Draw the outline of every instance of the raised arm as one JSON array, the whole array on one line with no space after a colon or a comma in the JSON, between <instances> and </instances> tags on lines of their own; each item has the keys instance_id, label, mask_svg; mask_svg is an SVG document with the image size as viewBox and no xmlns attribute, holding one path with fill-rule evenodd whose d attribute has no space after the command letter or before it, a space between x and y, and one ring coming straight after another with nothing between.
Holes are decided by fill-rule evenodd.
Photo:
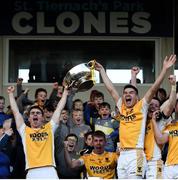
<instances>
[{"instance_id":1,"label":"raised arm","mask_svg":"<svg viewBox=\"0 0 178 180\"><path fill-rule=\"evenodd\" d=\"M159 112L160 111L155 111L152 116L152 122L154 133L154 134L157 144L166 144L164 143L168 142L168 134L164 133L163 135L162 133L158 127L156 121L156 117L158 116Z\"/></svg>"},{"instance_id":2,"label":"raised arm","mask_svg":"<svg viewBox=\"0 0 178 180\"><path fill-rule=\"evenodd\" d=\"M20 112L19 111L15 98L13 92L14 94L15 88L14 86L10 86L7 88L7 92L9 96L10 105L15 119L17 129L19 129L24 122L24 120Z\"/></svg>"},{"instance_id":3,"label":"raised arm","mask_svg":"<svg viewBox=\"0 0 178 180\"><path fill-rule=\"evenodd\" d=\"M62 111L65 106L68 94L68 92L67 88L65 88L61 98L57 105L56 110L55 110L51 119L57 124L58 124L60 120L60 116Z\"/></svg>"},{"instance_id":4,"label":"raised arm","mask_svg":"<svg viewBox=\"0 0 178 180\"><path fill-rule=\"evenodd\" d=\"M17 97L19 97L22 93L23 90L22 87L23 78L18 78L17 81Z\"/></svg>"},{"instance_id":5,"label":"raised arm","mask_svg":"<svg viewBox=\"0 0 178 180\"><path fill-rule=\"evenodd\" d=\"M23 114L25 108L24 105L24 101L26 100L27 102L27 95L29 91L28 87L27 89L26 87L25 91L20 94L21 95L17 97L16 102L20 113ZM28 100L28 103L29 101L32 105L32 101Z\"/></svg>"},{"instance_id":6,"label":"raised arm","mask_svg":"<svg viewBox=\"0 0 178 180\"><path fill-rule=\"evenodd\" d=\"M137 75L140 71L140 68L135 66L131 68L131 79L130 84L136 87L137 87Z\"/></svg>"},{"instance_id":7,"label":"raised arm","mask_svg":"<svg viewBox=\"0 0 178 180\"><path fill-rule=\"evenodd\" d=\"M65 160L67 164L70 168L77 168L81 166L82 166L81 161L79 159L75 160L72 160L69 153L67 149L68 145L68 143L66 140L64 143L64 154Z\"/></svg>"},{"instance_id":8,"label":"raised arm","mask_svg":"<svg viewBox=\"0 0 178 180\"><path fill-rule=\"evenodd\" d=\"M176 59L176 55L171 55L169 58L166 56L163 63L163 67L161 71L161 72L156 80L149 90L147 91L144 97L147 103L150 103L153 97L160 86L165 76L168 69L175 63Z\"/></svg>"},{"instance_id":9,"label":"raised arm","mask_svg":"<svg viewBox=\"0 0 178 180\"><path fill-rule=\"evenodd\" d=\"M109 78L106 73L105 70L102 65L97 62L95 64L95 69L100 72L100 74L105 85L108 91L111 95L115 102L117 104L119 97L119 93L117 91Z\"/></svg>"},{"instance_id":10,"label":"raised arm","mask_svg":"<svg viewBox=\"0 0 178 180\"><path fill-rule=\"evenodd\" d=\"M49 104L54 104L55 100L56 100L58 91L58 86L59 88L58 82L54 82L53 84L53 88L51 93L49 97Z\"/></svg>"},{"instance_id":11,"label":"raised arm","mask_svg":"<svg viewBox=\"0 0 178 180\"><path fill-rule=\"evenodd\" d=\"M170 91L169 99L163 103L162 107L161 105L161 110L164 114L165 116L169 117L172 113L175 107L176 103L176 76L174 75L170 75L169 78L168 78L171 85L171 93Z\"/></svg>"}]
</instances>

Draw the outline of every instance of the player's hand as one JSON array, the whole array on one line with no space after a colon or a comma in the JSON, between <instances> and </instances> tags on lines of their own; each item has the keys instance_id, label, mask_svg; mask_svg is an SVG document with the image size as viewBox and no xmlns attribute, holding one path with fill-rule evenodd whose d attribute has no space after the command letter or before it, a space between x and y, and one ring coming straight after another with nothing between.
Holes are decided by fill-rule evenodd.
<instances>
[{"instance_id":1,"label":"player's hand","mask_svg":"<svg viewBox=\"0 0 178 180\"><path fill-rule=\"evenodd\" d=\"M58 87L58 82L54 82L53 85L53 89L56 89L57 91Z\"/></svg>"},{"instance_id":2,"label":"player's hand","mask_svg":"<svg viewBox=\"0 0 178 180\"><path fill-rule=\"evenodd\" d=\"M17 80L17 84L20 85L22 84L23 80L23 78L18 78Z\"/></svg>"},{"instance_id":3,"label":"player's hand","mask_svg":"<svg viewBox=\"0 0 178 180\"><path fill-rule=\"evenodd\" d=\"M7 93L10 94L10 93L14 93L15 89L15 87L13 86L9 86L7 89Z\"/></svg>"},{"instance_id":4,"label":"player's hand","mask_svg":"<svg viewBox=\"0 0 178 180\"><path fill-rule=\"evenodd\" d=\"M136 66L134 66L133 68L132 66L131 73L133 76L138 76L136 75L140 72L140 68Z\"/></svg>"},{"instance_id":5,"label":"player's hand","mask_svg":"<svg viewBox=\"0 0 178 180\"><path fill-rule=\"evenodd\" d=\"M94 68L96 68L94 69L100 72L103 68L103 66L99 63L96 61L95 64Z\"/></svg>"},{"instance_id":6,"label":"player's hand","mask_svg":"<svg viewBox=\"0 0 178 180\"><path fill-rule=\"evenodd\" d=\"M64 148L67 149L68 147L68 141L64 141Z\"/></svg>"},{"instance_id":7,"label":"player's hand","mask_svg":"<svg viewBox=\"0 0 178 180\"><path fill-rule=\"evenodd\" d=\"M174 54L170 55L170 57L166 56L163 63L163 68L167 70L169 68L175 64L176 60L176 56L177 55Z\"/></svg>"},{"instance_id":8,"label":"player's hand","mask_svg":"<svg viewBox=\"0 0 178 180\"><path fill-rule=\"evenodd\" d=\"M170 75L168 78L169 81L171 85L176 85L176 75Z\"/></svg>"},{"instance_id":9,"label":"player's hand","mask_svg":"<svg viewBox=\"0 0 178 180\"><path fill-rule=\"evenodd\" d=\"M12 136L13 132L12 128L5 130L5 132L3 132L9 136Z\"/></svg>"}]
</instances>

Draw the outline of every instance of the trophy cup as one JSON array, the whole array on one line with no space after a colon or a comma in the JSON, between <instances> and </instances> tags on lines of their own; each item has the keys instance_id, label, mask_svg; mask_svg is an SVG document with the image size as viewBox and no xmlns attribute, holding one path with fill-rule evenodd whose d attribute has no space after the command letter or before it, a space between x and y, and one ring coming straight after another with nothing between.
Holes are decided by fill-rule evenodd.
<instances>
[{"instance_id":1,"label":"trophy cup","mask_svg":"<svg viewBox=\"0 0 178 180\"><path fill-rule=\"evenodd\" d=\"M92 60L87 63L83 63L73 67L73 68L69 70L64 78L63 83L64 85L68 86L69 89L74 92L83 92L88 90L92 88L95 83L94 76L94 72L95 60Z\"/></svg>"}]
</instances>

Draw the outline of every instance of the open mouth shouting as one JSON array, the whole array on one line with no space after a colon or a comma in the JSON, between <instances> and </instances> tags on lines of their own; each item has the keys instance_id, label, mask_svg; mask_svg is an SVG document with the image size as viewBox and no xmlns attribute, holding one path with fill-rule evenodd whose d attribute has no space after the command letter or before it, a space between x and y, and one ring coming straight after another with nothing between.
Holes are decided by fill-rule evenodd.
<instances>
[{"instance_id":1,"label":"open mouth shouting","mask_svg":"<svg viewBox=\"0 0 178 180\"><path fill-rule=\"evenodd\" d=\"M132 104L132 98L130 96L126 96L128 97L125 97L125 101L127 106L131 106Z\"/></svg>"},{"instance_id":2,"label":"open mouth shouting","mask_svg":"<svg viewBox=\"0 0 178 180\"><path fill-rule=\"evenodd\" d=\"M102 114L102 119L106 119L110 116L108 114Z\"/></svg>"},{"instance_id":3,"label":"open mouth shouting","mask_svg":"<svg viewBox=\"0 0 178 180\"><path fill-rule=\"evenodd\" d=\"M73 144L69 143L68 146L68 151L70 151L70 152L74 150L75 146L75 144Z\"/></svg>"},{"instance_id":4,"label":"open mouth shouting","mask_svg":"<svg viewBox=\"0 0 178 180\"><path fill-rule=\"evenodd\" d=\"M82 121L80 118L78 119L75 120L75 121L77 125L80 125Z\"/></svg>"},{"instance_id":5,"label":"open mouth shouting","mask_svg":"<svg viewBox=\"0 0 178 180\"><path fill-rule=\"evenodd\" d=\"M37 117L33 117L33 121L38 121L38 118Z\"/></svg>"}]
</instances>

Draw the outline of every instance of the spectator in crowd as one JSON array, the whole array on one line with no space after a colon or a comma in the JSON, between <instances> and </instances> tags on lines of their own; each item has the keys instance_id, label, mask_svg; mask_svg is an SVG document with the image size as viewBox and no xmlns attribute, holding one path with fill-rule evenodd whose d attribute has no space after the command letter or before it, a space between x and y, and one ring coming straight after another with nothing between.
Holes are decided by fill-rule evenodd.
<instances>
[{"instance_id":1,"label":"spectator in crowd","mask_svg":"<svg viewBox=\"0 0 178 180\"><path fill-rule=\"evenodd\" d=\"M12 136L13 132L12 128L7 128L7 125L5 125L4 126L6 126L6 129L3 127L3 125L0 125L0 178L2 179L6 179L10 178L10 166L11 164L9 154L8 150L9 152L8 146L10 137ZM4 122L5 124L5 121Z\"/></svg>"},{"instance_id":2,"label":"spectator in crowd","mask_svg":"<svg viewBox=\"0 0 178 180\"><path fill-rule=\"evenodd\" d=\"M23 109L24 104L25 105L31 105L35 103L37 105L41 106L43 109L44 104L46 103L47 97L47 90L43 88L37 88L35 92L35 101L29 100L27 96L29 91L29 90L27 87L24 91L22 86L23 80L23 78L18 78L17 81L17 97L18 101L16 102L19 104L17 104L20 111L21 112L25 111Z\"/></svg>"},{"instance_id":3,"label":"spectator in crowd","mask_svg":"<svg viewBox=\"0 0 178 180\"><path fill-rule=\"evenodd\" d=\"M12 129L13 133L10 137L9 135L6 145L6 153L8 156L10 160L10 178L13 179L23 179L26 177L25 166L25 157L23 149L22 141L20 136L16 128L15 122L13 116L9 119L6 119L3 124L4 133L5 132L10 130L7 129ZM12 114L12 111L10 106L8 106L9 111L10 113L8 114ZM17 99L18 100L19 96Z\"/></svg>"},{"instance_id":4,"label":"spectator in crowd","mask_svg":"<svg viewBox=\"0 0 178 180\"><path fill-rule=\"evenodd\" d=\"M68 91L65 87L63 95L54 112L50 122L44 125L43 123L44 117L44 113L40 106L35 105L30 108L29 113L29 117L30 127L26 126L24 122L23 118L19 111L13 94L15 90L14 86L10 86L7 90L9 97L10 103L13 113L18 131L22 139L26 160L26 170L28 170L27 174L27 178L58 178L55 168L54 153L54 149L53 134L57 127L58 127L60 114L65 105L67 97ZM38 89L36 93L35 97L45 101L46 93Z\"/></svg>"},{"instance_id":5,"label":"spectator in crowd","mask_svg":"<svg viewBox=\"0 0 178 180\"><path fill-rule=\"evenodd\" d=\"M70 96L67 102L69 103L67 104L72 104L70 107L69 111L70 115L69 118L69 123L71 124L69 124L71 128L75 125L75 121L74 123L72 116L72 111L75 110L79 110L83 112L84 108L83 105L83 101L80 99L75 99L73 102ZM68 101L72 101L72 103L70 102Z\"/></svg>"},{"instance_id":6,"label":"spectator in crowd","mask_svg":"<svg viewBox=\"0 0 178 180\"><path fill-rule=\"evenodd\" d=\"M80 179L81 168L76 168L74 169L67 165L66 161L64 157L64 148L63 148L59 155L60 158L58 162L58 168L59 172L58 170L59 178L62 179ZM69 142L68 143L68 145L67 150L71 159L74 160L79 158L79 154L76 151L76 146L78 141L78 137L74 134L69 134L65 137L65 141ZM64 144L64 141L63 142Z\"/></svg>"},{"instance_id":7,"label":"spectator in crowd","mask_svg":"<svg viewBox=\"0 0 178 180\"><path fill-rule=\"evenodd\" d=\"M87 100L84 104L84 108L86 104L90 104L91 102L91 105L94 101L95 94L96 94L100 91L96 90L92 90L90 93L90 97L88 102Z\"/></svg>"},{"instance_id":8,"label":"spectator in crowd","mask_svg":"<svg viewBox=\"0 0 178 180\"><path fill-rule=\"evenodd\" d=\"M49 100L45 103L48 105L52 105L55 109L57 105L62 96L63 90L63 86L58 84L58 82L54 82L53 84L53 88L51 93L49 97Z\"/></svg>"},{"instance_id":9,"label":"spectator in crowd","mask_svg":"<svg viewBox=\"0 0 178 180\"><path fill-rule=\"evenodd\" d=\"M25 177L23 176L24 170L24 166L21 166L19 162L20 161L22 162L24 160L23 158L23 154L18 153L20 152L18 151L17 153L18 143L18 136L17 132L15 128L15 125L12 118L4 121L3 126L3 135L0 139L1 139L1 152L4 153L4 156L8 157L10 164L9 162L9 167L10 173L8 178L12 178ZM16 161L17 159L16 157L20 154L21 155L20 159L19 158L17 163ZM21 169L20 173L16 174L18 168L22 168ZM17 164L18 166L18 167L16 166Z\"/></svg>"},{"instance_id":10,"label":"spectator in crowd","mask_svg":"<svg viewBox=\"0 0 178 180\"><path fill-rule=\"evenodd\" d=\"M92 140L93 132L91 131L89 132L88 132L84 135L84 139L85 143L84 148L80 151L80 155L89 154L92 152L93 148L93 138Z\"/></svg>"},{"instance_id":11,"label":"spectator in crowd","mask_svg":"<svg viewBox=\"0 0 178 180\"><path fill-rule=\"evenodd\" d=\"M80 99L75 99L73 102L72 109L78 109L82 111L84 110L83 103L84 102Z\"/></svg>"},{"instance_id":12,"label":"spectator in crowd","mask_svg":"<svg viewBox=\"0 0 178 180\"><path fill-rule=\"evenodd\" d=\"M167 93L165 89L163 88L159 88L156 93L156 97L160 100L161 104L162 105L167 99Z\"/></svg>"},{"instance_id":13,"label":"spectator in crowd","mask_svg":"<svg viewBox=\"0 0 178 180\"><path fill-rule=\"evenodd\" d=\"M58 173L58 175L61 170L59 164L61 163L61 159L64 154L62 152L64 148L64 141L66 137L69 133L70 132L69 119L69 113L67 109L63 109L60 116L60 121L59 126L56 130L54 136L55 140L54 138L55 146L55 154L56 164Z\"/></svg>"},{"instance_id":14,"label":"spectator in crowd","mask_svg":"<svg viewBox=\"0 0 178 180\"><path fill-rule=\"evenodd\" d=\"M74 125L71 129L70 127L70 133L76 134L78 138L78 142L77 144L76 151L79 153L84 147L84 134L90 131L91 131L91 130L90 126L89 126L85 124L84 125L83 115L83 111L77 109L73 109L72 114L72 119L74 123Z\"/></svg>"},{"instance_id":15,"label":"spectator in crowd","mask_svg":"<svg viewBox=\"0 0 178 180\"><path fill-rule=\"evenodd\" d=\"M94 149L93 144L93 132L91 131L89 132L88 132L84 135L84 139L85 143L84 148L80 151L80 155L83 156L84 154L88 154L92 153L93 149ZM87 172L85 167L82 167L82 171L81 176L82 179L87 179Z\"/></svg>"},{"instance_id":16,"label":"spectator in crowd","mask_svg":"<svg viewBox=\"0 0 178 180\"><path fill-rule=\"evenodd\" d=\"M18 78L17 81L17 97L16 101L20 112L22 115L26 109L28 105L32 105L34 103L33 101L28 99L28 96L29 88L26 88L24 91L22 86L23 80L23 78Z\"/></svg>"},{"instance_id":17,"label":"spectator in crowd","mask_svg":"<svg viewBox=\"0 0 178 180\"><path fill-rule=\"evenodd\" d=\"M50 121L55 109L54 108L52 105L45 105L44 108L44 123L46 123Z\"/></svg>"},{"instance_id":18,"label":"spectator in crowd","mask_svg":"<svg viewBox=\"0 0 178 180\"><path fill-rule=\"evenodd\" d=\"M5 98L2 96L0 96L0 125L2 126L4 121L7 119L12 118L12 115L7 114L4 112L5 104Z\"/></svg>"},{"instance_id":19,"label":"spectator in crowd","mask_svg":"<svg viewBox=\"0 0 178 180\"><path fill-rule=\"evenodd\" d=\"M119 134L118 132L119 126L119 122L112 118L111 115L111 108L109 103L105 102L104 102L99 105L99 113L100 117L95 121L95 123L94 127L95 131L98 130L103 131L105 133L106 137L106 142L105 151L114 152L116 149L116 143L115 145L116 139L117 139Z\"/></svg>"},{"instance_id":20,"label":"spectator in crowd","mask_svg":"<svg viewBox=\"0 0 178 180\"><path fill-rule=\"evenodd\" d=\"M47 99L47 90L43 88L37 88L35 92L35 100L34 105L36 105L42 108L43 110L46 101Z\"/></svg>"},{"instance_id":21,"label":"spectator in crowd","mask_svg":"<svg viewBox=\"0 0 178 180\"><path fill-rule=\"evenodd\" d=\"M99 116L98 109L99 111L99 104L101 104L104 100L104 95L103 93L98 91L94 91L91 101L90 101L85 105L84 112L84 119L87 125L90 125L91 129L94 130L94 125L96 120Z\"/></svg>"}]
</instances>

